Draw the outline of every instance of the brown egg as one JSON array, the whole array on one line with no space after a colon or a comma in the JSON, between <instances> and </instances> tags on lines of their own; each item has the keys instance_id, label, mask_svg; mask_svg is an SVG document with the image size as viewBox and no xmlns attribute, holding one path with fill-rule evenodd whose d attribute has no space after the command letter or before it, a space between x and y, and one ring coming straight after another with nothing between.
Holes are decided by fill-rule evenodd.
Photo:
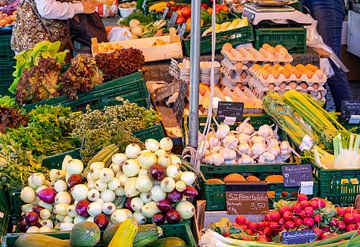
<instances>
[{"instance_id":1,"label":"brown egg","mask_svg":"<svg viewBox=\"0 0 360 247\"><path fill-rule=\"evenodd\" d=\"M264 64L263 67L264 68L272 67L271 64Z\"/></svg>"},{"instance_id":2,"label":"brown egg","mask_svg":"<svg viewBox=\"0 0 360 247\"><path fill-rule=\"evenodd\" d=\"M279 85L280 89L285 89L286 88L286 84L287 83L283 82Z\"/></svg>"},{"instance_id":3,"label":"brown egg","mask_svg":"<svg viewBox=\"0 0 360 247\"><path fill-rule=\"evenodd\" d=\"M295 82L291 82L289 85L290 88L292 89L296 89L297 85L297 83Z\"/></svg>"},{"instance_id":4,"label":"brown egg","mask_svg":"<svg viewBox=\"0 0 360 247\"><path fill-rule=\"evenodd\" d=\"M228 43L226 43L223 45L223 49L226 51L230 51L229 52L231 51L233 47L232 44Z\"/></svg>"},{"instance_id":5,"label":"brown egg","mask_svg":"<svg viewBox=\"0 0 360 247\"><path fill-rule=\"evenodd\" d=\"M317 70L315 73L319 79L322 79L324 75L324 72L321 70Z\"/></svg>"},{"instance_id":6,"label":"brown egg","mask_svg":"<svg viewBox=\"0 0 360 247\"><path fill-rule=\"evenodd\" d=\"M278 67L283 67L279 64L275 64L272 66L276 69L280 68Z\"/></svg>"},{"instance_id":7,"label":"brown egg","mask_svg":"<svg viewBox=\"0 0 360 247\"><path fill-rule=\"evenodd\" d=\"M269 74L269 72L267 70L263 69L261 69L260 72L261 76L266 80L268 78Z\"/></svg>"},{"instance_id":8,"label":"brown egg","mask_svg":"<svg viewBox=\"0 0 360 247\"><path fill-rule=\"evenodd\" d=\"M313 77L314 73L310 70L305 70L305 73L308 79L311 79Z\"/></svg>"},{"instance_id":9,"label":"brown egg","mask_svg":"<svg viewBox=\"0 0 360 247\"><path fill-rule=\"evenodd\" d=\"M275 86L275 84L271 83L268 85L268 89L273 90L274 90Z\"/></svg>"},{"instance_id":10,"label":"brown egg","mask_svg":"<svg viewBox=\"0 0 360 247\"><path fill-rule=\"evenodd\" d=\"M313 89L316 90L319 88L319 84L318 83L314 83L312 86Z\"/></svg>"},{"instance_id":11,"label":"brown egg","mask_svg":"<svg viewBox=\"0 0 360 247\"><path fill-rule=\"evenodd\" d=\"M291 75L291 72L288 70L287 69L283 69L281 72L281 74L283 74L287 80Z\"/></svg>"},{"instance_id":12,"label":"brown egg","mask_svg":"<svg viewBox=\"0 0 360 247\"><path fill-rule=\"evenodd\" d=\"M319 68L318 67L311 64L307 64L306 67L308 69L315 73Z\"/></svg>"},{"instance_id":13,"label":"brown egg","mask_svg":"<svg viewBox=\"0 0 360 247\"><path fill-rule=\"evenodd\" d=\"M274 70L270 72L276 80L277 79L278 79L280 75L280 72L276 70Z\"/></svg>"},{"instance_id":14,"label":"brown egg","mask_svg":"<svg viewBox=\"0 0 360 247\"><path fill-rule=\"evenodd\" d=\"M301 64L297 64L296 67L297 69L304 73L306 69L306 67L305 66Z\"/></svg>"},{"instance_id":15,"label":"brown egg","mask_svg":"<svg viewBox=\"0 0 360 247\"><path fill-rule=\"evenodd\" d=\"M236 63L235 67L237 68L235 69L242 70L243 66L244 65L240 62L239 62L237 63Z\"/></svg>"},{"instance_id":16,"label":"brown egg","mask_svg":"<svg viewBox=\"0 0 360 247\"><path fill-rule=\"evenodd\" d=\"M300 87L303 89L307 89L308 88L308 84L304 82L302 82L301 84L300 82Z\"/></svg>"}]
</instances>

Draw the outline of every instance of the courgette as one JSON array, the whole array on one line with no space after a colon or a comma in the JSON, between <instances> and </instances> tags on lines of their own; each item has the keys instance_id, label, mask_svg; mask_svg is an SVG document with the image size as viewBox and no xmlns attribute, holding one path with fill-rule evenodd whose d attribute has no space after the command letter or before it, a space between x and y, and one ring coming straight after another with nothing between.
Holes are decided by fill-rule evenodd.
<instances>
[{"instance_id":1,"label":"courgette","mask_svg":"<svg viewBox=\"0 0 360 247\"><path fill-rule=\"evenodd\" d=\"M23 235L22 235L18 238L17 239L14 244L15 247L47 247L51 246L62 247L71 247L70 240L63 240L53 237L42 234L25 234Z\"/></svg>"}]
</instances>

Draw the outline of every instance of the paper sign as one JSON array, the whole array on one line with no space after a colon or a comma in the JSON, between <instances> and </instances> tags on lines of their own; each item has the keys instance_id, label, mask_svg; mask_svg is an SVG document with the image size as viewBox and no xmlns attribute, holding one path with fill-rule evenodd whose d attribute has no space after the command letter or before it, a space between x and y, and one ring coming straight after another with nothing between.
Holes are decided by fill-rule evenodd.
<instances>
[{"instance_id":1,"label":"paper sign","mask_svg":"<svg viewBox=\"0 0 360 247\"><path fill-rule=\"evenodd\" d=\"M316 233L312 230L303 230L299 231L287 232L282 232L282 236L281 234L282 239L282 243L287 244L300 244L309 243L315 241L317 237Z\"/></svg>"},{"instance_id":2,"label":"paper sign","mask_svg":"<svg viewBox=\"0 0 360 247\"><path fill-rule=\"evenodd\" d=\"M178 33L181 39L182 38L183 38L184 35L186 30L187 24L185 23L181 25L179 25Z\"/></svg>"},{"instance_id":3,"label":"paper sign","mask_svg":"<svg viewBox=\"0 0 360 247\"><path fill-rule=\"evenodd\" d=\"M360 115L360 100L344 100L343 102L342 100L341 113L341 117L347 119L351 118L354 115Z\"/></svg>"},{"instance_id":4,"label":"paper sign","mask_svg":"<svg viewBox=\"0 0 360 247\"><path fill-rule=\"evenodd\" d=\"M313 167L309 164L304 164L306 165L290 165L282 166L282 174L284 178L284 186L287 187L297 187L301 186L301 182L309 181L313 181L312 168Z\"/></svg>"},{"instance_id":5,"label":"paper sign","mask_svg":"<svg viewBox=\"0 0 360 247\"><path fill-rule=\"evenodd\" d=\"M172 27L176 24L176 22L178 15L176 12L173 12L173 13L170 20L168 22L169 26Z\"/></svg>"},{"instance_id":6,"label":"paper sign","mask_svg":"<svg viewBox=\"0 0 360 247\"><path fill-rule=\"evenodd\" d=\"M166 7L164 10L163 14L162 19L165 19L168 13L169 9L169 7Z\"/></svg>"},{"instance_id":7,"label":"paper sign","mask_svg":"<svg viewBox=\"0 0 360 247\"><path fill-rule=\"evenodd\" d=\"M219 101L217 111L217 119L218 117L219 121L223 121L226 117L231 117L236 118L236 121L241 121L243 117L244 103L242 102L233 102Z\"/></svg>"},{"instance_id":8,"label":"paper sign","mask_svg":"<svg viewBox=\"0 0 360 247\"><path fill-rule=\"evenodd\" d=\"M254 183L248 182L243 182L245 183L226 184L226 202L227 212L229 215L252 214L260 214L268 210L269 210L267 191L268 186L266 182L258 182Z\"/></svg>"}]
</instances>

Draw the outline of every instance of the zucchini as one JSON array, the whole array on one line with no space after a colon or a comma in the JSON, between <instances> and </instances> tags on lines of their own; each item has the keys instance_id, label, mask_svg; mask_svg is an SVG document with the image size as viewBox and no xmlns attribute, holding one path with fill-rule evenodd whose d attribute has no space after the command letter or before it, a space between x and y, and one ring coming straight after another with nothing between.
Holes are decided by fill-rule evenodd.
<instances>
[{"instance_id":1,"label":"zucchini","mask_svg":"<svg viewBox=\"0 0 360 247\"><path fill-rule=\"evenodd\" d=\"M62 247L71 247L70 240L63 240L53 237L42 234L26 234L22 235L18 238L17 239L14 244L15 247L47 247L51 246Z\"/></svg>"}]
</instances>

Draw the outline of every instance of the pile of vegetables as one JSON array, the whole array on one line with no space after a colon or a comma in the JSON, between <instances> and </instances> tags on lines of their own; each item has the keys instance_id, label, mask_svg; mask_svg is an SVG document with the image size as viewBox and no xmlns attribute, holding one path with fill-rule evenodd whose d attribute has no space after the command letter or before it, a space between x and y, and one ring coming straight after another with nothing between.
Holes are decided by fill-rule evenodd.
<instances>
[{"instance_id":1,"label":"pile of vegetables","mask_svg":"<svg viewBox=\"0 0 360 247\"><path fill-rule=\"evenodd\" d=\"M133 143L126 147L125 153L115 153L116 149L109 152L102 151L97 155L85 166L82 161L66 156L63 161L61 170L52 169L48 174L40 173L33 174L29 177L27 186L22 189L20 197L25 204L21 207L23 213L19 222L19 229L23 232L48 232L56 230L66 231L71 230L77 223L87 221L93 222L101 229L105 229L108 225L120 223L132 218L139 224L144 224L150 221L160 225L166 222L173 224L192 218L195 212L195 207L185 199L197 196L198 192L193 186L197 176L192 172L180 170L185 166L178 157L170 153L173 146L171 139L164 138L159 142L153 139L148 139L145 143L146 150L141 150L139 145Z\"/></svg>"},{"instance_id":2,"label":"pile of vegetables","mask_svg":"<svg viewBox=\"0 0 360 247\"><path fill-rule=\"evenodd\" d=\"M354 240L349 240L360 227L360 212L352 207L343 208L334 206L331 202L321 198L315 198L308 200L307 196L299 193L297 201L286 201L282 200L275 204L275 209L265 213L264 220L256 222L250 222L243 216L238 216L233 224L226 218L210 226L211 230L203 236L201 242L207 243L210 238L225 245L205 245L208 246L287 246L278 244L281 240L281 233L289 231L313 230L317 237L316 241L312 244L296 245L297 246L320 246L341 241L344 246L356 246L354 245L345 245ZM274 243L270 245L266 243L252 243L249 241L268 242ZM340 246L340 242L336 245L328 245L331 246ZM356 243L360 239L357 237Z\"/></svg>"},{"instance_id":3,"label":"pile of vegetables","mask_svg":"<svg viewBox=\"0 0 360 247\"><path fill-rule=\"evenodd\" d=\"M20 110L16 108L12 107L1 107L0 105L0 120L1 118L0 127L0 132L4 133L7 127L8 128L15 128L26 125L27 123L27 116Z\"/></svg>"},{"instance_id":4,"label":"pile of vegetables","mask_svg":"<svg viewBox=\"0 0 360 247\"><path fill-rule=\"evenodd\" d=\"M125 151L126 146L131 143L137 143L141 145L141 142L133 136L134 132L152 127L152 126L160 124L160 119L157 113L152 109L149 110L134 103L133 103L124 100L122 105L109 106L102 110L92 110L88 108L86 112L77 112L70 115L67 121L72 131L71 135L75 138L81 140L83 144L81 151L83 161L86 162L104 147L111 144L115 144L119 147L120 151Z\"/></svg>"},{"instance_id":5,"label":"pile of vegetables","mask_svg":"<svg viewBox=\"0 0 360 247\"><path fill-rule=\"evenodd\" d=\"M230 126L223 123L217 126L217 131L210 131L206 138L206 141L200 144L205 150L202 162L209 164L218 166L224 164L244 164L267 163L283 162L289 159L292 151L288 142L286 141L280 141L277 135L269 125L262 125L256 132L252 125L247 121L251 120L248 118L237 127L235 131L231 131Z\"/></svg>"}]
</instances>

